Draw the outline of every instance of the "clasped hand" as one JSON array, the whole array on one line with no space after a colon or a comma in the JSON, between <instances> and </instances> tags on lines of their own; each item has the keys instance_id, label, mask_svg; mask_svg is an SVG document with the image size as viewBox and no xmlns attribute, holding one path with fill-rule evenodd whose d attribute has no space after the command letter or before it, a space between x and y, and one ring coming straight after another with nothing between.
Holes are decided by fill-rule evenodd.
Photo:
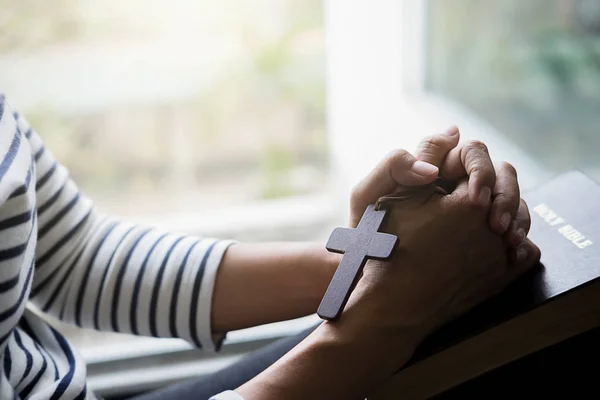
<instances>
[{"instance_id":1,"label":"clasped hand","mask_svg":"<svg viewBox=\"0 0 600 400\"><path fill-rule=\"evenodd\" d=\"M515 169L508 163L492 164L486 146L479 142L459 143L459 133L456 127L425 140L414 155L402 150L391 153L355 188L351 200L350 226L355 227L369 204L376 203L379 198L394 193L399 186L429 185L440 176L456 186L446 194L416 197L393 206L383 230L398 236L400 243L391 260L385 262L369 260L338 321L321 323L309 336L268 369L237 390L247 399L363 399L409 360L418 344L437 327L461 314L502 289L537 263L540 256L539 249L526 237L530 226L530 217L525 202L521 201Z\"/></svg>"},{"instance_id":2,"label":"clasped hand","mask_svg":"<svg viewBox=\"0 0 600 400\"><path fill-rule=\"evenodd\" d=\"M393 152L378 165L355 189L352 196L350 225L355 226L367 204L374 203L381 196L390 194L399 186L421 185L433 182L438 176L455 183L455 189L447 195L435 194L424 200L420 198L393 206L384 230L399 237L400 243L391 261L384 262L369 260L342 316L342 322L357 327L364 326L377 335L376 339L393 346L394 337L409 332L416 344L437 327L461 314L499 291L538 263L541 251L526 237L530 226L530 216L525 202L521 199L515 169L506 162L494 166L484 144L475 141L459 145L459 133L455 127L443 134L433 136L422 142L414 156L403 150ZM394 369L402 365L389 365Z\"/></svg>"}]
</instances>

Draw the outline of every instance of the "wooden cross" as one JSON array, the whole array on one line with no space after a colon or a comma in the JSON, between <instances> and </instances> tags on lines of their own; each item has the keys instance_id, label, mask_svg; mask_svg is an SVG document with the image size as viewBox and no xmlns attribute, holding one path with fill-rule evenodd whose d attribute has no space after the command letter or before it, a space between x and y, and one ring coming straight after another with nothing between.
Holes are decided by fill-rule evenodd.
<instances>
[{"instance_id":1,"label":"wooden cross","mask_svg":"<svg viewBox=\"0 0 600 400\"><path fill-rule=\"evenodd\" d=\"M345 254L342 259L330 283L318 309L317 314L324 320L335 320L340 316L359 275L368 259L375 259L384 260L390 258L398 242L398 238L394 235L378 232L387 213L386 209L378 210L374 204L368 206L356 228L335 228L326 245L328 251Z\"/></svg>"}]
</instances>

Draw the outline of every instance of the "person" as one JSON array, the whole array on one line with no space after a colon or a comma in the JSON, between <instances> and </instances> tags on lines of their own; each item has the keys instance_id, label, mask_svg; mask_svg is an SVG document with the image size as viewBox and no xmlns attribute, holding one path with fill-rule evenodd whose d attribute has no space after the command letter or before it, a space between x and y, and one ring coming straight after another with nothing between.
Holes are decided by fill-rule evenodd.
<instances>
[{"instance_id":1,"label":"person","mask_svg":"<svg viewBox=\"0 0 600 400\"><path fill-rule=\"evenodd\" d=\"M227 331L314 313L341 257L326 251L321 243L245 243L175 234L122 221L97 211L90 200L81 193L32 127L0 97L0 374L0 398L73 399L97 398L87 385L85 362L64 336L44 320L43 313L81 327L159 337L179 337L209 351L218 349ZM233 380L218 374L204 392L189 383L155 392L161 398L270 399L293 398L364 398L369 391L406 361L417 344L431 331L499 290L537 262L540 250L526 238L530 222L526 205L520 198L516 172L505 162L495 169L483 144L476 142L460 144L456 127L425 141L414 156L405 151L394 151L361 182L352 194L350 224L355 226L366 206L399 185L419 185L431 182L439 175L458 183L455 190L446 196L436 196L424 203L393 209L388 230L403 239L391 262L368 262L339 322L321 324L295 343L292 338L256 362L256 356L240 363L241 382L230 368Z\"/></svg>"}]
</instances>

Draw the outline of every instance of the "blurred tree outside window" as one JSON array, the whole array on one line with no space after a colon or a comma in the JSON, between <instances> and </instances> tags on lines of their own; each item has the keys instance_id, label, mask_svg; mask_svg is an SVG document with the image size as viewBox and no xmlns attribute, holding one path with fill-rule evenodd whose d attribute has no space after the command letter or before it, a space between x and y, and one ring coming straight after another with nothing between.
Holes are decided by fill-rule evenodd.
<instances>
[{"instance_id":1,"label":"blurred tree outside window","mask_svg":"<svg viewBox=\"0 0 600 400\"><path fill-rule=\"evenodd\" d=\"M427 31L427 85L429 90L460 102L485 119L509 138L517 143L550 170L557 173L572 168L580 169L600 180L600 160L597 155L600 144L600 35L600 3L596 0L429 0Z\"/></svg>"},{"instance_id":2,"label":"blurred tree outside window","mask_svg":"<svg viewBox=\"0 0 600 400\"><path fill-rule=\"evenodd\" d=\"M60 162L68 167L75 181L103 210L125 215L146 215L176 210L190 211L318 192L325 187L327 175L327 155L325 129L325 103L323 5L321 0L261 0L246 2L239 0L200 1L134 0L107 1L93 0L57 0L45 6L34 0L0 0L3 12L0 16L0 91L5 92L10 103L28 119Z\"/></svg>"}]
</instances>

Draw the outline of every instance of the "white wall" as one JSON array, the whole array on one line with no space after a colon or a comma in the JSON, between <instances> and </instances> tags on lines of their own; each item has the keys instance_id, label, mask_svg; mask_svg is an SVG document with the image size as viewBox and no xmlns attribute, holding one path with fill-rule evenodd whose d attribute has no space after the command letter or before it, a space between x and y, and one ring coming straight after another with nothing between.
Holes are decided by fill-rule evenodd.
<instances>
[{"instance_id":1,"label":"white wall","mask_svg":"<svg viewBox=\"0 0 600 400\"><path fill-rule=\"evenodd\" d=\"M327 58L328 133L330 139L331 157L336 175L342 179L340 188L343 194L384 155L394 148L412 146L418 136L419 122L408 112L405 100L402 96L402 29L398 22L401 18L402 7L399 1L376 0L378 1L358 0L350 2L341 0L330 0L326 2Z\"/></svg>"}]
</instances>

